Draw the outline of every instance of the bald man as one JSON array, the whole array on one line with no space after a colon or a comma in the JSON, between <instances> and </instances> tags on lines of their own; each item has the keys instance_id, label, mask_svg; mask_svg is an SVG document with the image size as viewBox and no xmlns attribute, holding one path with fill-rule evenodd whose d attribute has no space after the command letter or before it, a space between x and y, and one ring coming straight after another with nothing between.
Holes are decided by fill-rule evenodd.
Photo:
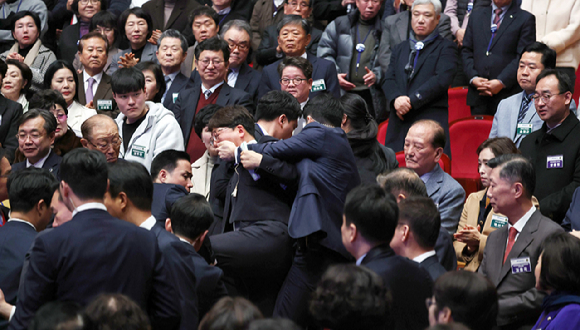
<instances>
[{"instance_id":1,"label":"bald man","mask_svg":"<svg viewBox=\"0 0 580 330\"><path fill-rule=\"evenodd\" d=\"M119 134L118 127L114 120L108 116L100 114L88 118L82 125L81 130L83 138L81 140L83 147L92 150L97 150L103 153L106 157L108 163L115 163L118 159L118 157L122 140Z\"/></svg>"}]
</instances>

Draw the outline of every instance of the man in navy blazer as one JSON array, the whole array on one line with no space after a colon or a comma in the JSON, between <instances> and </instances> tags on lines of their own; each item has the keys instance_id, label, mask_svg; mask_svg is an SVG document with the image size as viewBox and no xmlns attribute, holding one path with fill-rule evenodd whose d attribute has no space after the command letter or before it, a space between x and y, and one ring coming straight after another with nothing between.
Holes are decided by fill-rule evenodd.
<instances>
[{"instance_id":1,"label":"man in navy blazer","mask_svg":"<svg viewBox=\"0 0 580 330\"><path fill-rule=\"evenodd\" d=\"M156 56L162 70L166 85L166 90L162 97L161 102L165 108L172 110L179 94L183 90L187 87L189 80L185 75L180 72L181 66L187 56L188 44L186 39L178 30L169 29L161 34L157 43L157 49Z\"/></svg>"},{"instance_id":2,"label":"man in navy blazer","mask_svg":"<svg viewBox=\"0 0 580 330\"><path fill-rule=\"evenodd\" d=\"M52 212L50 207L54 191L58 185L56 179L47 172L40 169L30 168L18 172L14 172L9 176L8 183L11 209L10 217L4 226L0 227L0 288L3 292L5 301L12 305L16 304L21 272L25 256L32 244L38 231L42 231L48 224L52 216ZM1 319L0 329L6 329L9 323Z\"/></svg>"},{"instance_id":3,"label":"man in navy blazer","mask_svg":"<svg viewBox=\"0 0 580 330\"><path fill-rule=\"evenodd\" d=\"M281 48L283 52L281 59L265 67L262 72L262 78L258 93L258 99L271 90L281 90L280 81L280 75L278 72L278 66L282 61L282 57L303 57L309 60L314 68L312 73L313 83L311 97L315 96L320 92L325 90L330 92L334 97L339 98L341 93L337 75L336 66L330 61L319 58L306 52L306 47L311 39L309 22L296 15L285 16L279 24L280 29L278 39Z\"/></svg>"},{"instance_id":4,"label":"man in navy blazer","mask_svg":"<svg viewBox=\"0 0 580 330\"><path fill-rule=\"evenodd\" d=\"M149 316L153 329L177 329L181 318L177 295L172 285L154 234L112 217L106 210L103 200L107 187L107 164L105 156L101 152L79 148L67 153L62 162L63 176L60 187L63 199L69 209L74 210L72 220L36 239L30 257L30 266L19 289L16 311L9 325L10 330L25 330L37 310L45 303L56 300L67 300L86 305L101 292L117 292L127 295L137 303Z\"/></svg>"},{"instance_id":5,"label":"man in navy blazer","mask_svg":"<svg viewBox=\"0 0 580 330\"><path fill-rule=\"evenodd\" d=\"M536 31L535 16L528 12L521 9L517 1L507 0L494 0L491 7L478 7L473 10L466 29L463 42L462 54L464 72L470 83L467 98L467 104L471 106L472 114L494 115L498 104L501 100L521 91L516 79L519 59L525 47L536 40ZM497 15L495 9L501 10Z\"/></svg>"},{"instance_id":6,"label":"man in navy blazer","mask_svg":"<svg viewBox=\"0 0 580 330\"><path fill-rule=\"evenodd\" d=\"M293 263L278 297L273 315L289 318L304 326L307 322L307 307L310 295L326 266L339 262L346 262L351 258L342 244L340 231L342 208L347 193L361 182L352 151L345 134L340 128L343 112L340 102L327 93L323 93L310 100L303 111L308 123L300 133L286 140L268 144L256 144L248 145L248 149L295 164L300 175L297 194L290 213L288 230L291 237L297 240ZM243 164L246 169L252 168Z\"/></svg>"}]
</instances>

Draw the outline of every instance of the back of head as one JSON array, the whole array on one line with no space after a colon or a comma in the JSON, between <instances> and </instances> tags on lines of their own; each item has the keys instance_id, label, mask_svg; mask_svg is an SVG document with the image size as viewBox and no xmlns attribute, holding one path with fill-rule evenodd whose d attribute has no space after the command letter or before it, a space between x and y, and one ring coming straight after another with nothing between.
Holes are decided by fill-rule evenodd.
<instances>
[{"instance_id":1,"label":"back of head","mask_svg":"<svg viewBox=\"0 0 580 330\"><path fill-rule=\"evenodd\" d=\"M539 281L540 286L545 290L565 292L576 295L580 295L580 239L565 232L553 234L545 239L542 245L543 250L541 261L541 267Z\"/></svg>"},{"instance_id":2,"label":"back of head","mask_svg":"<svg viewBox=\"0 0 580 330\"><path fill-rule=\"evenodd\" d=\"M82 308L75 302L53 301L45 304L36 312L28 327L29 330L78 330L85 329L82 314Z\"/></svg>"},{"instance_id":3,"label":"back of head","mask_svg":"<svg viewBox=\"0 0 580 330\"><path fill-rule=\"evenodd\" d=\"M556 65L556 61L557 55L556 51L551 48L542 42L537 41L531 44L530 44L524 48L522 54L528 52L536 53L541 54L541 62L545 69L555 69Z\"/></svg>"},{"instance_id":4,"label":"back of head","mask_svg":"<svg viewBox=\"0 0 580 330\"><path fill-rule=\"evenodd\" d=\"M170 149L162 152L157 155L153 160L151 164L151 177L154 181L158 176L161 170L164 170L170 173L177 167L179 160L184 160L190 163L191 162L190 157L186 152Z\"/></svg>"},{"instance_id":5,"label":"back of head","mask_svg":"<svg viewBox=\"0 0 580 330\"><path fill-rule=\"evenodd\" d=\"M263 319L254 321L249 325L248 330L302 330L302 328L292 321L288 319L280 318L275 318L271 319Z\"/></svg>"},{"instance_id":6,"label":"back of head","mask_svg":"<svg viewBox=\"0 0 580 330\"><path fill-rule=\"evenodd\" d=\"M498 298L495 285L481 274L465 271L453 271L442 275L436 282L434 286L434 294L437 313L446 307L450 309L452 318L456 322L463 323L473 330L490 330L495 324L498 311Z\"/></svg>"},{"instance_id":7,"label":"back of head","mask_svg":"<svg viewBox=\"0 0 580 330\"><path fill-rule=\"evenodd\" d=\"M131 161L109 163L108 167L109 193L113 198L118 196L122 192L126 193L127 197L136 208L142 211L150 211L153 197L153 184L150 176L147 170L142 164Z\"/></svg>"},{"instance_id":8,"label":"back of head","mask_svg":"<svg viewBox=\"0 0 580 330\"><path fill-rule=\"evenodd\" d=\"M275 120L282 115L286 115L289 121L297 120L301 113L300 103L289 93L284 91L273 90L264 95L258 102L254 118L256 122L260 120L269 121Z\"/></svg>"},{"instance_id":9,"label":"back of head","mask_svg":"<svg viewBox=\"0 0 580 330\"><path fill-rule=\"evenodd\" d=\"M337 99L327 92L321 92L309 101L304 107L303 116L305 117L309 116L320 124L335 127L340 127L341 125L342 119L344 112L341 102Z\"/></svg>"},{"instance_id":10,"label":"back of head","mask_svg":"<svg viewBox=\"0 0 580 330\"><path fill-rule=\"evenodd\" d=\"M324 273L314 293L310 305L310 312L320 326L334 330L352 330L383 329L390 317L390 295L388 289L384 286L382 278L374 272L363 266L358 266L351 264L340 264L331 267Z\"/></svg>"},{"instance_id":11,"label":"back of head","mask_svg":"<svg viewBox=\"0 0 580 330\"><path fill-rule=\"evenodd\" d=\"M222 127L234 128L241 124L247 133L254 136L255 127L253 118L246 108L240 105L231 105L222 108L215 113L210 120L208 126L210 130Z\"/></svg>"},{"instance_id":12,"label":"back of head","mask_svg":"<svg viewBox=\"0 0 580 330\"><path fill-rule=\"evenodd\" d=\"M211 207L203 195L192 193L177 200L172 206L170 211L171 227L175 234L194 240L209 229L214 220L214 215Z\"/></svg>"},{"instance_id":13,"label":"back of head","mask_svg":"<svg viewBox=\"0 0 580 330\"><path fill-rule=\"evenodd\" d=\"M377 185L362 185L355 188L348 193L345 204L344 211L345 220L347 225L354 224L363 238L369 242L377 244L390 242L393 236L398 221L399 211L396 201L392 195Z\"/></svg>"},{"instance_id":14,"label":"back of head","mask_svg":"<svg viewBox=\"0 0 580 330\"><path fill-rule=\"evenodd\" d=\"M350 125L351 129L356 130L362 130L367 129L368 124L374 124L374 131L375 137L378 130L377 125L373 118L370 114L367 107L366 101L360 96L356 94L350 93L346 93L345 95L341 96L340 100L343 107L344 113L350 121Z\"/></svg>"},{"instance_id":15,"label":"back of head","mask_svg":"<svg viewBox=\"0 0 580 330\"><path fill-rule=\"evenodd\" d=\"M149 320L145 312L133 301L128 297L121 294L101 294L86 307L85 312L86 325L85 330L151 330Z\"/></svg>"},{"instance_id":16,"label":"back of head","mask_svg":"<svg viewBox=\"0 0 580 330\"><path fill-rule=\"evenodd\" d=\"M124 94L131 93L144 90L145 86L145 79L143 73L135 67L129 68L121 68L114 72L111 78L111 86L113 94Z\"/></svg>"},{"instance_id":17,"label":"back of head","mask_svg":"<svg viewBox=\"0 0 580 330\"><path fill-rule=\"evenodd\" d=\"M411 197L415 196L420 197L428 197L425 184L420 178L415 171L407 168L398 168L386 174L381 174L377 179L380 185L388 192L396 196L401 193L407 197Z\"/></svg>"},{"instance_id":18,"label":"back of head","mask_svg":"<svg viewBox=\"0 0 580 330\"><path fill-rule=\"evenodd\" d=\"M511 139L506 137L498 137L494 138L490 138L484 141L477 149L476 153L479 155L484 149L489 148L496 157L506 154L520 154L520 151Z\"/></svg>"},{"instance_id":19,"label":"back of head","mask_svg":"<svg viewBox=\"0 0 580 330\"><path fill-rule=\"evenodd\" d=\"M109 127L113 129L113 130L117 130L118 135L118 127L114 120L110 117L106 115L102 114L97 114L85 120L81 126L81 132L83 138L88 140L92 139L93 129L97 127Z\"/></svg>"},{"instance_id":20,"label":"back of head","mask_svg":"<svg viewBox=\"0 0 580 330\"><path fill-rule=\"evenodd\" d=\"M26 213L31 210L42 200L47 208L49 208L55 190L58 186L58 182L54 176L46 170L30 167L14 172L10 173L7 183L7 188L10 204L10 208L12 212L19 212Z\"/></svg>"},{"instance_id":21,"label":"back of head","mask_svg":"<svg viewBox=\"0 0 580 330\"><path fill-rule=\"evenodd\" d=\"M223 297L217 302L203 318L200 323L198 330L245 330L251 322L257 319L262 319L263 317L259 309L249 301L241 297Z\"/></svg>"},{"instance_id":22,"label":"back of head","mask_svg":"<svg viewBox=\"0 0 580 330\"><path fill-rule=\"evenodd\" d=\"M106 158L104 154L98 151L90 150L82 148L76 148L67 153L63 158L60 167L60 172L61 180L67 183L77 197L82 200L95 199L102 200L107 189L108 170Z\"/></svg>"},{"instance_id":23,"label":"back of head","mask_svg":"<svg viewBox=\"0 0 580 330\"><path fill-rule=\"evenodd\" d=\"M202 138L202 133L204 128L208 126L209 122L212 117L218 110L222 108L222 106L217 104L211 104L204 107L195 115L194 122L194 126L195 132L198 136L198 137Z\"/></svg>"},{"instance_id":24,"label":"back of head","mask_svg":"<svg viewBox=\"0 0 580 330\"><path fill-rule=\"evenodd\" d=\"M56 104L61 106L67 116L68 114L68 106L64 98L61 93L55 90L49 89L45 89L47 90L36 91L29 101L29 108L33 109L35 108L47 110L53 110Z\"/></svg>"},{"instance_id":25,"label":"back of head","mask_svg":"<svg viewBox=\"0 0 580 330\"><path fill-rule=\"evenodd\" d=\"M407 224L409 227L417 244L422 248L429 251L434 249L439 233L441 226L441 220L438 208L430 197L408 197L399 202L399 224Z\"/></svg>"},{"instance_id":26,"label":"back of head","mask_svg":"<svg viewBox=\"0 0 580 330\"><path fill-rule=\"evenodd\" d=\"M515 154L504 154L489 161L488 166L493 169L500 168L499 177L511 183L520 182L525 190L525 194L524 197L531 200L535 187L535 180L536 180L534 167L528 159L521 155Z\"/></svg>"}]
</instances>

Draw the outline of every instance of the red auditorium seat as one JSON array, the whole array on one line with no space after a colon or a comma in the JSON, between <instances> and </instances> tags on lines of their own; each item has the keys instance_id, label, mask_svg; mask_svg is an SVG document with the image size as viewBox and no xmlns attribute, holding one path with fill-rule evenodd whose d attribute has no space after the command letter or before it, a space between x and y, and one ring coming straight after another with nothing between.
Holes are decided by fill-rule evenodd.
<instances>
[{"instance_id":1,"label":"red auditorium seat","mask_svg":"<svg viewBox=\"0 0 580 330\"><path fill-rule=\"evenodd\" d=\"M575 85L574 90L573 98L575 101L577 106L579 105L580 89L580 70L577 70L576 75Z\"/></svg>"},{"instance_id":2,"label":"red auditorium seat","mask_svg":"<svg viewBox=\"0 0 580 330\"><path fill-rule=\"evenodd\" d=\"M451 170L451 161L447 155L443 154L439 161L440 166L446 173L450 174ZM396 158L399 164L399 167L406 167L406 163L405 158L404 151L400 151L396 153Z\"/></svg>"},{"instance_id":3,"label":"red auditorium seat","mask_svg":"<svg viewBox=\"0 0 580 330\"><path fill-rule=\"evenodd\" d=\"M451 123L456 120L472 116L470 108L466 103L466 99L468 88L466 87L456 87L448 90L448 103L449 107L448 114L448 122Z\"/></svg>"},{"instance_id":4,"label":"red auditorium seat","mask_svg":"<svg viewBox=\"0 0 580 330\"><path fill-rule=\"evenodd\" d=\"M386 134L389 120L388 119L383 122L379 124L378 129L377 139L380 144L385 145Z\"/></svg>"}]
</instances>

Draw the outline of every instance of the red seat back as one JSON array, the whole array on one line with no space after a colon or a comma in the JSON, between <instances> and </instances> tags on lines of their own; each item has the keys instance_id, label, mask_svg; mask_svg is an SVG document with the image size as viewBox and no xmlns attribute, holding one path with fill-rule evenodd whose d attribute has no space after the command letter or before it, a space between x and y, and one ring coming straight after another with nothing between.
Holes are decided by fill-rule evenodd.
<instances>
[{"instance_id":1,"label":"red seat back","mask_svg":"<svg viewBox=\"0 0 580 330\"><path fill-rule=\"evenodd\" d=\"M580 68L576 73L575 87L574 90L573 98L575 101L577 106L579 106L580 88Z\"/></svg>"},{"instance_id":2,"label":"red seat back","mask_svg":"<svg viewBox=\"0 0 580 330\"><path fill-rule=\"evenodd\" d=\"M389 120L387 118L387 120L379 124L378 129L377 139L380 144L385 145L386 136L388 124Z\"/></svg>"},{"instance_id":3,"label":"red seat back","mask_svg":"<svg viewBox=\"0 0 580 330\"><path fill-rule=\"evenodd\" d=\"M451 173L454 178L468 178L479 179L478 166L478 156L476 152L480 144L488 138L492 126L493 116L482 116L480 115L462 119L452 122L449 127L450 144L453 161L451 165Z\"/></svg>"},{"instance_id":4,"label":"red seat back","mask_svg":"<svg viewBox=\"0 0 580 330\"><path fill-rule=\"evenodd\" d=\"M443 154L439 161L440 166L446 173L450 174L451 170L451 162L449 158L446 154ZM406 163L405 158L404 151L400 151L396 153L396 158L399 164L399 167L406 167Z\"/></svg>"},{"instance_id":5,"label":"red seat back","mask_svg":"<svg viewBox=\"0 0 580 330\"><path fill-rule=\"evenodd\" d=\"M448 103L449 107L448 114L448 124L456 120L472 116L470 107L466 104L466 100L468 89L465 87L456 87L448 90Z\"/></svg>"}]
</instances>

